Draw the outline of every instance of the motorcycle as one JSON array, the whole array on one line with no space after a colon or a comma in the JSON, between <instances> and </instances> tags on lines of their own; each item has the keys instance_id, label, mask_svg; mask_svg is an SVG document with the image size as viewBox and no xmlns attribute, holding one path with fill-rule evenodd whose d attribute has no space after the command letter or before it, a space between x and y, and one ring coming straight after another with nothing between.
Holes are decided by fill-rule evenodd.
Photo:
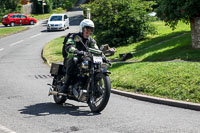
<instances>
[{"instance_id":1,"label":"motorcycle","mask_svg":"<svg viewBox=\"0 0 200 133\"><path fill-rule=\"evenodd\" d=\"M63 104L67 99L74 100L79 102L83 102L88 104L92 112L100 113L106 106L108 102L110 97L111 87L111 82L109 76L110 72L108 71L108 67L112 65L103 57L102 51L95 49L85 47L87 48L87 52L88 54L83 56L81 61L78 61L77 67L74 75L75 75L71 81L69 87L69 92L67 93L59 93L61 87L64 83L66 70L64 65L62 64L56 63L52 63L50 72L53 77L53 81L52 84L47 84L51 86L51 87L49 91L49 96L52 95L56 104ZM74 60L76 61L79 59L75 57L74 56Z\"/></svg>"}]
</instances>

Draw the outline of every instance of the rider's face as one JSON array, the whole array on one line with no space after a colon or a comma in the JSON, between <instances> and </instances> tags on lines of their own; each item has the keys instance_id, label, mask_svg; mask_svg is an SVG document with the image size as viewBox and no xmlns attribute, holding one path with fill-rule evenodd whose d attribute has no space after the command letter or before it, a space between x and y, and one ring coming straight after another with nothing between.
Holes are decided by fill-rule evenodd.
<instances>
[{"instance_id":1,"label":"rider's face","mask_svg":"<svg viewBox=\"0 0 200 133\"><path fill-rule=\"evenodd\" d=\"M91 35L92 31L91 29L84 28L83 31L83 37L87 39L90 35Z\"/></svg>"}]
</instances>

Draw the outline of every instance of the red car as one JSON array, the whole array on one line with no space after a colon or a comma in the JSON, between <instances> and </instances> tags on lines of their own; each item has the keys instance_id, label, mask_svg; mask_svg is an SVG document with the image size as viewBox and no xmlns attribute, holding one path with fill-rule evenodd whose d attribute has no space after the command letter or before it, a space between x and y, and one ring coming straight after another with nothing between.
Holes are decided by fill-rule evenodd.
<instances>
[{"instance_id":1,"label":"red car","mask_svg":"<svg viewBox=\"0 0 200 133\"><path fill-rule=\"evenodd\" d=\"M8 15L3 16L2 20L2 24L6 26L10 25L11 27L16 25L17 23L17 25L24 24L28 24L33 25L38 22L37 21L37 20L33 18L28 17L25 15L18 13L9 13L11 14L6 14Z\"/></svg>"}]
</instances>

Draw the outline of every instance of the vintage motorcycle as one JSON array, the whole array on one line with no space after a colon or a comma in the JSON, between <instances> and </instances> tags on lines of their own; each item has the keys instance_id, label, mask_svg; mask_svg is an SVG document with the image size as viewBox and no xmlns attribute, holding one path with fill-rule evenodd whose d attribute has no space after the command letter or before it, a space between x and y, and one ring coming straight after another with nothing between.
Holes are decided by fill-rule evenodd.
<instances>
[{"instance_id":1,"label":"vintage motorcycle","mask_svg":"<svg viewBox=\"0 0 200 133\"><path fill-rule=\"evenodd\" d=\"M87 52L88 54L83 56L81 59L82 59L77 65L76 71L75 75L71 81L69 88L68 87L69 91L67 94L63 93L59 93L59 91L64 82L65 74L66 72L65 68L63 64L55 63L52 64L50 72L53 77L53 80L52 84L47 84L51 86L51 87L49 91L49 95L53 95L53 96L55 103L59 104L63 104L67 99L74 100L80 102L84 102L88 104L92 112L100 113L106 106L108 102L110 97L111 85L109 74L111 74L107 69L111 65L104 57L102 53L102 51L95 49L85 47L87 48ZM74 60L78 60L78 58L74 57Z\"/></svg>"}]
</instances>

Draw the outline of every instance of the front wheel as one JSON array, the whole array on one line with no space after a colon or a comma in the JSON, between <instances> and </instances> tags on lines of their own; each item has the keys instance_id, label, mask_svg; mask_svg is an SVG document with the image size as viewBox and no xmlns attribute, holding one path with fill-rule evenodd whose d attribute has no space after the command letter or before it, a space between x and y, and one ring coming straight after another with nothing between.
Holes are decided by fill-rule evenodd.
<instances>
[{"instance_id":1,"label":"front wheel","mask_svg":"<svg viewBox=\"0 0 200 133\"><path fill-rule=\"evenodd\" d=\"M30 23L28 24L33 25L36 23L33 21L34 20L30 21Z\"/></svg>"},{"instance_id":2,"label":"front wheel","mask_svg":"<svg viewBox=\"0 0 200 133\"><path fill-rule=\"evenodd\" d=\"M12 22L10 24L11 27L15 26L15 24L16 23Z\"/></svg>"},{"instance_id":3,"label":"front wheel","mask_svg":"<svg viewBox=\"0 0 200 133\"><path fill-rule=\"evenodd\" d=\"M93 92L91 93L90 98L88 102L88 104L92 112L100 113L106 106L108 102L110 97L111 85L111 84L109 76L105 75L101 73L100 73L95 76L95 88Z\"/></svg>"}]
</instances>

